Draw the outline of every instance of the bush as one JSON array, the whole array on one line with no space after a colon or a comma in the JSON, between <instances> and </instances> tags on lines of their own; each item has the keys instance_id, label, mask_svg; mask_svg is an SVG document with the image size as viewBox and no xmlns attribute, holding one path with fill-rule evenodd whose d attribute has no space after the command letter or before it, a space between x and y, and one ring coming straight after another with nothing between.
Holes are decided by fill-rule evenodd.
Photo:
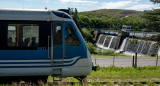
<instances>
[{"instance_id":1,"label":"bush","mask_svg":"<svg viewBox=\"0 0 160 86\"><path fill-rule=\"evenodd\" d=\"M153 57L157 55L156 54L155 52L151 52L150 55L151 56Z\"/></svg>"},{"instance_id":2,"label":"bush","mask_svg":"<svg viewBox=\"0 0 160 86\"><path fill-rule=\"evenodd\" d=\"M115 50L98 50L98 54L101 55L106 55L113 56L117 56L118 54L113 51Z\"/></svg>"},{"instance_id":3,"label":"bush","mask_svg":"<svg viewBox=\"0 0 160 86\"><path fill-rule=\"evenodd\" d=\"M94 39L92 33L91 35L91 31L86 28L82 28L82 30L84 34L87 41L93 41Z\"/></svg>"},{"instance_id":4,"label":"bush","mask_svg":"<svg viewBox=\"0 0 160 86\"><path fill-rule=\"evenodd\" d=\"M92 43L87 43L87 46L91 54L96 54L96 52L97 54L96 49Z\"/></svg>"}]
</instances>

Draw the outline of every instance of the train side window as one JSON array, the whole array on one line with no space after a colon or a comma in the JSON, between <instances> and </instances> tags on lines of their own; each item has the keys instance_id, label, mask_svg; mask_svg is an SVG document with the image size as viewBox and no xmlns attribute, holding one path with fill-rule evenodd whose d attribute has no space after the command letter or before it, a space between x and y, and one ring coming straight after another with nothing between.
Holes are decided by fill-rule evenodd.
<instances>
[{"instance_id":1,"label":"train side window","mask_svg":"<svg viewBox=\"0 0 160 86\"><path fill-rule=\"evenodd\" d=\"M39 42L39 26L36 24L9 24L8 27L8 36L7 45L10 47L34 47L38 46Z\"/></svg>"},{"instance_id":2,"label":"train side window","mask_svg":"<svg viewBox=\"0 0 160 86\"><path fill-rule=\"evenodd\" d=\"M61 44L62 42L62 29L61 24L55 24L54 29L54 44Z\"/></svg>"},{"instance_id":3,"label":"train side window","mask_svg":"<svg viewBox=\"0 0 160 86\"><path fill-rule=\"evenodd\" d=\"M67 39L69 47L70 46L76 46L80 45L80 41L78 39L78 37L77 37L73 28L70 24L68 24L67 29L68 35Z\"/></svg>"},{"instance_id":4,"label":"train side window","mask_svg":"<svg viewBox=\"0 0 160 86\"><path fill-rule=\"evenodd\" d=\"M32 24L30 25L23 25L23 42L22 46L25 47L33 47L38 46L39 42L39 26L37 25Z\"/></svg>"},{"instance_id":5,"label":"train side window","mask_svg":"<svg viewBox=\"0 0 160 86\"><path fill-rule=\"evenodd\" d=\"M10 25L8 27L8 38L7 42L8 46L12 47L16 46L16 28L17 30L16 26Z\"/></svg>"}]
</instances>

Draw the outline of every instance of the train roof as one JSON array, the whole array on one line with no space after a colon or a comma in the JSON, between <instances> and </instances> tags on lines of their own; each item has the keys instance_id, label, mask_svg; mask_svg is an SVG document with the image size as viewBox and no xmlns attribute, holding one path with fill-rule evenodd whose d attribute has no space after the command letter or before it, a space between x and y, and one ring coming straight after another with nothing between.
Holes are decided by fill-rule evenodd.
<instances>
[{"instance_id":1,"label":"train roof","mask_svg":"<svg viewBox=\"0 0 160 86\"><path fill-rule=\"evenodd\" d=\"M35 10L19 9L0 9L0 20L21 20L36 21L60 21L71 20L72 18L69 14L65 13L65 12L53 10Z\"/></svg>"}]
</instances>

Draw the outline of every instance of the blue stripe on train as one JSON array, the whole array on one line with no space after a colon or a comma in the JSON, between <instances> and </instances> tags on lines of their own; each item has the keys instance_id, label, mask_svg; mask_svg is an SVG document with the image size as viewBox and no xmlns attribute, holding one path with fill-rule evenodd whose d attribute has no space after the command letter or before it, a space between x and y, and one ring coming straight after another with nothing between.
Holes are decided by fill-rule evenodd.
<instances>
[{"instance_id":1,"label":"blue stripe on train","mask_svg":"<svg viewBox=\"0 0 160 86\"><path fill-rule=\"evenodd\" d=\"M65 65L60 64L58 65L54 65L42 66L0 66L0 68L41 68L54 67L62 67L71 66L75 64L80 58L76 59L74 63Z\"/></svg>"},{"instance_id":2,"label":"blue stripe on train","mask_svg":"<svg viewBox=\"0 0 160 86\"><path fill-rule=\"evenodd\" d=\"M0 62L0 64L51 64L51 62ZM62 63L63 61L53 61L53 63ZM65 63L69 63L73 61L74 60L70 61L64 61L64 64Z\"/></svg>"}]
</instances>

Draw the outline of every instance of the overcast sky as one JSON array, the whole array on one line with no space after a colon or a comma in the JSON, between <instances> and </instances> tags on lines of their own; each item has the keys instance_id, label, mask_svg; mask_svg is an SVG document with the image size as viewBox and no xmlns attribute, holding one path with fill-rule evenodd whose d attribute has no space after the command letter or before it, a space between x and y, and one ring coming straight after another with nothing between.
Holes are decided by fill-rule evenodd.
<instances>
[{"instance_id":1,"label":"overcast sky","mask_svg":"<svg viewBox=\"0 0 160 86\"><path fill-rule=\"evenodd\" d=\"M142 11L147 10L156 9L160 8L160 4L154 4L152 3L148 0L0 0L0 8L6 8L23 9L44 9L46 7L49 9L55 9L53 10L61 9L65 9L69 7L73 8L77 8L79 12L80 11L87 11L101 9L126 9Z\"/></svg>"}]
</instances>

